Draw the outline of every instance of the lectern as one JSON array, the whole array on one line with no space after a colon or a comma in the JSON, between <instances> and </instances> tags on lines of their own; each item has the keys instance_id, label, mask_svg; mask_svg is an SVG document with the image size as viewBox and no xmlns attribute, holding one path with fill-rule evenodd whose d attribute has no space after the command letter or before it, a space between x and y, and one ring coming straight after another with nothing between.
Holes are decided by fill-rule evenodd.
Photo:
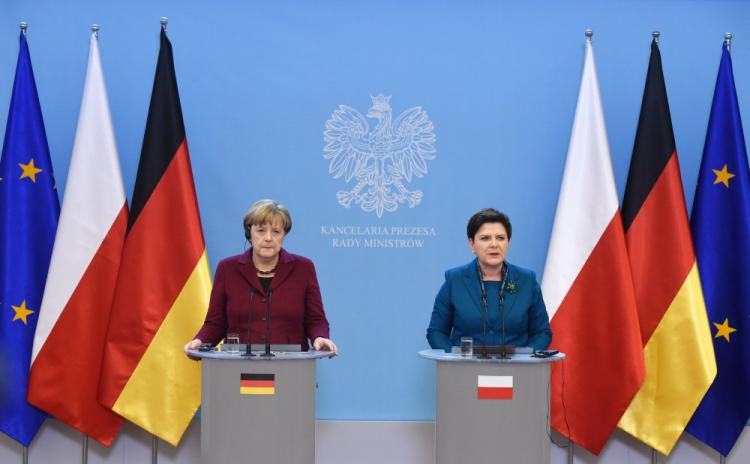
<instances>
[{"instance_id":1,"label":"lectern","mask_svg":"<svg viewBox=\"0 0 750 464\"><path fill-rule=\"evenodd\" d=\"M315 464L315 421L316 359L331 357L331 352L276 352L274 357L244 357L238 353L190 351L191 356L202 359L201 459L202 463L242 463L246 462L270 464Z\"/></svg>"},{"instance_id":2,"label":"lectern","mask_svg":"<svg viewBox=\"0 0 750 464\"><path fill-rule=\"evenodd\" d=\"M465 357L458 353L447 353L442 350L424 350L419 352L420 357L437 362L436 377L436 464L548 463L550 458L550 440L548 436L550 364L564 358L563 353L547 358L537 358L527 354L514 354L505 359L479 359L475 356Z\"/></svg>"}]
</instances>

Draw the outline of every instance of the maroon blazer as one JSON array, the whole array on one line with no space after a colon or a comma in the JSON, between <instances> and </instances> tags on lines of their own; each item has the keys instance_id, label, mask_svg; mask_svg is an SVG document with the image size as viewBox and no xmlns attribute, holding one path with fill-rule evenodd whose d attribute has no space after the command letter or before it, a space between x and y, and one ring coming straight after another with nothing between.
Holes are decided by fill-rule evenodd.
<instances>
[{"instance_id":1,"label":"maroon blazer","mask_svg":"<svg viewBox=\"0 0 750 464\"><path fill-rule=\"evenodd\" d=\"M270 286L270 295L265 292L252 262L250 249L245 253L222 260L217 267L207 315L203 326L195 337L206 343L216 344L224 338L227 333L239 333L241 343L247 343L248 329L248 312L251 307L251 343L265 343L269 338L267 327L267 315L270 310L271 317L270 344L300 344L305 352L308 348L308 338L311 342L318 337L329 338L329 325L324 312L314 264L307 258L281 250L277 267Z\"/></svg>"}]
</instances>

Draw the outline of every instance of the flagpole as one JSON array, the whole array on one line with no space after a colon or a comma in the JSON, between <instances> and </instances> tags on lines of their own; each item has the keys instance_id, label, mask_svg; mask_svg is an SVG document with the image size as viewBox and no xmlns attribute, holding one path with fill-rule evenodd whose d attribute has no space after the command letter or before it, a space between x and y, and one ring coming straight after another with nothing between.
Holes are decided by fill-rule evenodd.
<instances>
[{"instance_id":1,"label":"flagpole","mask_svg":"<svg viewBox=\"0 0 750 464\"><path fill-rule=\"evenodd\" d=\"M152 434L151 461L152 464L157 464L158 458L158 439L156 435ZM164 32L167 30L168 18L166 17L161 17L160 20L161 27Z\"/></svg>"},{"instance_id":2,"label":"flagpole","mask_svg":"<svg viewBox=\"0 0 750 464\"><path fill-rule=\"evenodd\" d=\"M157 464L158 460L158 439L156 435L152 434L151 459L151 464ZM161 17L160 20L161 29L165 32L167 31L168 17Z\"/></svg>"},{"instance_id":3,"label":"flagpole","mask_svg":"<svg viewBox=\"0 0 750 464\"><path fill-rule=\"evenodd\" d=\"M573 464L574 462L575 447L575 443L572 438L568 437L567 464ZM585 43L590 44L592 39L593 33L592 29L585 29L585 38L586 36ZM568 434L570 435L570 430L568 430Z\"/></svg>"},{"instance_id":4,"label":"flagpole","mask_svg":"<svg viewBox=\"0 0 750 464\"><path fill-rule=\"evenodd\" d=\"M28 447L22 445L22 463L24 464L28 464ZM19 23L19 27L21 32L24 36L26 35L28 26L27 22L23 21Z\"/></svg>"},{"instance_id":5,"label":"flagpole","mask_svg":"<svg viewBox=\"0 0 750 464\"><path fill-rule=\"evenodd\" d=\"M572 439L569 438L568 453L568 461L567 459L568 464L573 464L574 462L574 448L575 444Z\"/></svg>"},{"instance_id":6,"label":"flagpole","mask_svg":"<svg viewBox=\"0 0 750 464\"><path fill-rule=\"evenodd\" d=\"M88 464L89 438L87 434L83 432L83 439L82 460L82 464ZM95 23L91 25L91 31L98 40L98 32L100 28L98 24Z\"/></svg>"},{"instance_id":7,"label":"flagpole","mask_svg":"<svg viewBox=\"0 0 750 464\"><path fill-rule=\"evenodd\" d=\"M152 434L152 443L151 464L157 464L158 458L158 440L156 435ZM167 17L161 17L160 20L161 29L166 33L167 29L168 19Z\"/></svg>"},{"instance_id":8,"label":"flagpole","mask_svg":"<svg viewBox=\"0 0 750 464\"><path fill-rule=\"evenodd\" d=\"M24 464L28 464L28 449L26 446L22 446L22 463ZM28 26L27 22L23 21L19 23L19 26L20 30L23 35L26 35L27 30Z\"/></svg>"},{"instance_id":9,"label":"flagpole","mask_svg":"<svg viewBox=\"0 0 750 464\"><path fill-rule=\"evenodd\" d=\"M656 449L652 447L651 450L651 463L654 464L658 464L658 457ZM652 37L657 46L658 47L660 36L660 32L658 31L653 31L652 33Z\"/></svg>"},{"instance_id":10,"label":"flagpole","mask_svg":"<svg viewBox=\"0 0 750 464\"><path fill-rule=\"evenodd\" d=\"M88 460L89 438L84 432L83 436L82 457L82 464L87 464Z\"/></svg>"},{"instance_id":11,"label":"flagpole","mask_svg":"<svg viewBox=\"0 0 750 464\"><path fill-rule=\"evenodd\" d=\"M575 443L572 438L568 437L567 461L568 464L574 464ZM585 29L585 38L586 36L585 43L590 44L592 39L593 33L592 29ZM568 430L568 434L570 435L570 430Z\"/></svg>"},{"instance_id":12,"label":"flagpole","mask_svg":"<svg viewBox=\"0 0 750 464\"><path fill-rule=\"evenodd\" d=\"M728 52L731 52L731 45L732 33L730 32L726 32L724 36L725 40L725 44ZM719 463L721 464L725 464L726 460L726 458L723 454L719 453Z\"/></svg>"}]
</instances>

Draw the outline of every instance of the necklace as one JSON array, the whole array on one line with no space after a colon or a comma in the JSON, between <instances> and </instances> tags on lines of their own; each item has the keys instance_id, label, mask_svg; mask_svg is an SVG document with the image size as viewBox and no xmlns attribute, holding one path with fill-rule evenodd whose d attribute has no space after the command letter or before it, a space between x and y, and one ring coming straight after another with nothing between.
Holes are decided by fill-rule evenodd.
<instances>
[{"instance_id":1,"label":"necklace","mask_svg":"<svg viewBox=\"0 0 750 464\"><path fill-rule=\"evenodd\" d=\"M253 265L255 268L258 274L262 276L266 276L274 274L278 266L278 261L274 264L272 268L268 270L263 270L258 267L254 261L253 260Z\"/></svg>"}]
</instances>

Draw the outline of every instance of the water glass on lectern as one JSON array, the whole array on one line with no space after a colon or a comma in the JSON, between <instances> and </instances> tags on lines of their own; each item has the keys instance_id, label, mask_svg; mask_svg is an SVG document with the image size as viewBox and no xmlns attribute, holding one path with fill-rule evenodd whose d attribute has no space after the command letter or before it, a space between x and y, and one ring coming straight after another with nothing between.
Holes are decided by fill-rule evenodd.
<instances>
[{"instance_id":1,"label":"water glass on lectern","mask_svg":"<svg viewBox=\"0 0 750 464\"><path fill-rule=\"evenodd\" d=\"M462 336L461 339L461 355L468 357L473 356L473 338L470 336Z\"/></svg>"},{"instance_id":2,"label":"water glass on lectern","mask_svg":"<svg viewBox=\"0 0 750 464\"><path fill-rule=\"evenodd\" d=\"M235 333L228 333L225 339L225 343L227 346L227 352L231 354L235 354L239 353L239 334Z\"/></svg>"}]
</instances>

